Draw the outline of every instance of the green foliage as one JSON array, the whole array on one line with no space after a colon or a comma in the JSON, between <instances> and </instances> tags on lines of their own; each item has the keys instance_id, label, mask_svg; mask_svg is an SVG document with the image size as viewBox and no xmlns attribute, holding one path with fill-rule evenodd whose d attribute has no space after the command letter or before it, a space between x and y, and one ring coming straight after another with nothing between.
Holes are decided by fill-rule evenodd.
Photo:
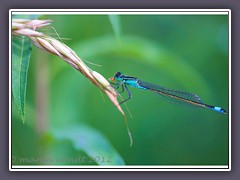
<instances>
[{"instance_id":1,"label":"green foliage","mask_svg":"<svg viewBox=\"0 0 240 180\"><path fill-rule=\"evenodd\" d=\"M122 158L118 153L103 135L99 132L98 131L83 124L74 124L76 125L57 129L56 128L52 130L52 133L54 137L58 140L69 140L73 145L76 150L82 151L84 152L96 162L97 164L102 165L124 165L124 162Z\"/></svg>"},{"instance_id":2,"label":"green foliage","mask_svg":"<svg viewBox=\"0 0 240 180\"><path fill-rule=\"evenodd\" d=\"M161 46L144 38L133 36L127 35L129 36L121 36L121 42L116 42L115 38L109 36L105 36L100 38L96 38L92 40L74 45L73 48L77 50L84 57L90 59L94 57L111 56L113 53L115 57L124 59L127 58L131 58L134 62L138 63L140 62L149 66L161 69L161 73L170 74L168 75L180 82L182 86L187 90L185 91L190 91L193 86L200 90L198 91L208 91L206 87L207 85L202 78L201 74L189 64L176 55L172 52L167 50ZM177 67L185 70L180 73L174 68ZM113 75L119 69L112 70L114 68L109 68ZM144 79L145 77L140 75L139 78ZM124 73L125 73L125 69L120 69ZM184 78L186 81L181 82ZM191 74L191 76L187 75Z\"/></svg>"},{"instance_id":3,"label":"green foliage","mask_svg":"<svg viewBox=\"0 0 240 180\"><path fill-rule=\"evenodd\" d=\"M29 132L36 134L35 117L39 112L35 104L35 97L40 95L35 92L34 76L39 75L32 69L36 68L36 59L45 60L48 71L46 80L48 96L48 102L45 133L49 135L48 139L44 134L40 134L34 139L23 142L24 146L31 147L35 140L34 148L30 149L32 156L41 157L54 156L58 158L64 157L73 158L79 155L94 157L98 154L105 156L111 156L115 165L222 165L228 163L228 117L208 110L197 110L186 107L182 108L164 101L159 97L146 92L131 88L133 97L127 104L133 116L133 120L128 115L128 120L133 137L133 147L130 148L125 125L122 117L108 100L104 101L100 93L89 81L58 58L50 55L44 59L34 52L30 66L28 89L31 93L27 93L26 104L27 131L17 124L17 117L14 110L13 123L14 127L19 127L13 130L13 154L17 157L24 155L18 145L29 136ZM133 15L106 16L102 15L55 15L46 17L53 20L53 26L62 37L72 39L63 41L72 48L82 58L102 66L102 68L89 64L90 67L107 77L111 77L118 71L169 88L197 94L202 98L203 102L213 105L221 106L228 109L228 47L227 43L228 31L228 20L227 16L206 15L202 16L154 15L141 16ZM98 162L92 162L87 165L96 165ZM58 164L70 164L65 161Z\"/></svg>"},{"instance_id":4,"label":"green foliage","mask_svg":"<svg viewBox=\"0 0 240 180\"><path fill-rule=\"evenodd\" d=\"M120 38L121 31L121 27L120 16L116 15L108 15L109 19L113 29L114 33L117 38Z\"/></svg>"},{"instance_id":5,"label":"green foliage","mask_svg":"<svg viewBox=\"0 0 240 180\"><path fill-rule=\"evenodd\" d=\"M29 39L29 38L21 36L19 37L13 36L12 41L12 93L17 110L24 124L25 116L25 100L26 96L27 78L29 62L31 54L31 43ZM12 15L12 18L21 19L36 19L40 17L40 15Z\"/></svg>"},{"instance_id":6,"label":"green foliage","mask_svg":"<svg viewBox=\"0 0 240 180\"><path fill-rule=\"evenodd\" d=\"M122 165L125 163L121 157L113 147L102 134L91 128L85 125L81 124L82 125L75 125L72 127L61 129L57 129L53 130L50 134L56 138L56 141L66 139L71 141L75 149L86 153L90 157L92 157L95 162L100 165ZM28 37L14 37L12 41L12 91L17 110L21 117L24 123L25 117L25 101L27 82L27 76L30 56L31 54L31 43ZM23 164L40 163L27 158L23 163L23 158L14 156L15 161L13 163L17 164L20 162L15 159L22 160ZM36 16L14 16L14 18L27 18L32 19Z\"/></svg>"},{"instance_id":7,"label":"green foliage","mask_svg":"<svg viewBox=\"0 0 240 180\"><path fill-rule=\"evenodd\" d=\"M26 37L14 37L12 41L12 92L13 96L18 112L20 115L24 123L25 111L25 101L27 82L27 77L29 62L30 57L31 53L31 44L30 40Z\"/></svg>"}]
</instances>

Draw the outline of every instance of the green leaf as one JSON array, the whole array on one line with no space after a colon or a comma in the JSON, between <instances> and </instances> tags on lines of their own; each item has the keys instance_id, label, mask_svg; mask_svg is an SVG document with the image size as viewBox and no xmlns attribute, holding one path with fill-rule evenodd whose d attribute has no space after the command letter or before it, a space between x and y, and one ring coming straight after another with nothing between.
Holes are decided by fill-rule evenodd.
<instances>
[{"instance_id":1,"label":"green leaf","mask_svg":"<svg viewBox=\"0 0 240 180\"><path fill-rule=\"evenodd\" d=\"M14 37L12 40L12 92L13 96L17 109L17 110L21 117L23 122L24 122L25 108L25 99L26 93L27 79L27 75L29 63L29 61L31 53L31 45L30 40L26 37L18 36L20 37Z\"/></svg>"},{"instance_id":2,"label":"green leaf","mask_svg":"<svg viewBox=\"0 0 240 180\"><path fill-rule=\"evenodd\" d=\"M81 151L85 152L88 156L92 158L97 164L102 165L125 165L124 161L117 151L115 149L110 143L105 136L93 128L83 124L74 124L74 126L70 126L62 128L54 129L52 131L53 136L58 140L67 140L71 141L75 149Z\"/></svg>"},{"instance_id":3,"label":"green leaf","mask_svg":"<svg viewBox=\"0 0 240 180\"><path fill-rule=\"evenodd\" d=\"M141 37L125 35L121 37L121 43L116 43L113 37L107 36L93 39L80 44L81 43L71 46L83 57L87 59L91 59L94 57L113 54L117 57L123 58L131 58L137 62L145 63L146 65L150 65L161 70L161 72L168 74L174 79L179 82L188 89L190 89L193 87L198 87L199 91L207 92L207 85L199 72L195 70L192 66L184 61L179 57L172 52L164 48L159 43L157 44ZM180 73L176 70L176 66L180 69L185 69Z\"/></svg>"},{"instance_id":4,"label":"green leaf","mask_svg":"<svg viewBox=\"0 0 240 180\"><path fill-rule=\"evenodd\" d=\"M110 22L116 37L119 39L120 37L121 31L121 27L120 16L116 15L108 15Z\"/></svg>"}]
</instances>

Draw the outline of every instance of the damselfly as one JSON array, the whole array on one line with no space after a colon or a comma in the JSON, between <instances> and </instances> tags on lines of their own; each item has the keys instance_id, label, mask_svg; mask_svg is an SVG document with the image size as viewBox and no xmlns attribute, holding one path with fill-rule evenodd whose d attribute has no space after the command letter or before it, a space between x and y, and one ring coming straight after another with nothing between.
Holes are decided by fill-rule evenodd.
<instances>
[{"instance_id":1,"label":"damselfly","mask_svg":"<svg viewBox=\"0 0 240 180\"><path fill-rule=\"evenodd\" d=\"M167 88L153 84L146 82L142 81L135 77L127 76L121 73L122 72L117 72L114 77L110 78L111 82L117 81L117 83L115 89L119 89L120 85L122 87L122 91L118 93L123 93L125 88L128 94L128 98L119 103L123 103L132 98L132 95L127 86L129 86L137 88L143 90L147 90L153 92L171 99L173 99L180 102L198 107L209 109L220 113L227 114L226 110L220 107L204 104L201 100L197 95L179 91L167 89Z\"/></svg>"}]
</instances>

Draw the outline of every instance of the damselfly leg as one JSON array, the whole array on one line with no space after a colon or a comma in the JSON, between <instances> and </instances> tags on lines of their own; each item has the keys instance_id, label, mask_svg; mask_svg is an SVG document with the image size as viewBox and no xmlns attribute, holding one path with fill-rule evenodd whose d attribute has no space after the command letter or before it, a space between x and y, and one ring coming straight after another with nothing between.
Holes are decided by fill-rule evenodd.
<instances>
[{"instance_id":1,"label":"damselfly leg","mask_svg":"<svg viewBox=\"0 0 240 180\"><path fill-rule=\"evenodd\" d=\"M132 94L131 93L125 84L123 84L120 80L118 83L114 83L110 82L111 85L115 85L113 86L117 91L117 88L118 90L121 85L122 89L121 91L118 91L118 93L123 93L125 88L128 94L128 98L120 102L119 104L121 104L127 101L132 98Z\"/></svg>"},{"instance_id":2,"label":"damselfly leg","mask_svg":"<svg viewBox=\"0 0 240 180\"><path fill-rule=\"evenodd\" d=\"M121 104L131 99L132 98L132 94L131 93L125 84L124 85L122 84L123 91L124 91L124 87L125 88L128 94L128 98L120 102L119 104Z\"/></svg>"}]
</instances>

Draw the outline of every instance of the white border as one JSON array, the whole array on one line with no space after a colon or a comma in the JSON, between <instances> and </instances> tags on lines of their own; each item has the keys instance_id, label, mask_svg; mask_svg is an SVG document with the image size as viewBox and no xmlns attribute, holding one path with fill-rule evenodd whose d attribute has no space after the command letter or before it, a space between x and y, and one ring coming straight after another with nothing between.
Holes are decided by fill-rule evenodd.
<instances>
[{"instance_id":1,"label":"white border","mask_svg":"<svg viewBox=\"0 0 240 180\"><path fill-rule=\"evenodd\" d=\"M229 23L229 115L228 113L229 117L229 170L231 170L231 113L232 115L231 110L231 96L232 98L231 93L231 10L229 10L229 19L228 17Z\"/></svg>"},{"instance_id":2,"label":"white border","mask_svg":"<svg viewBox=\"0 0 240 180\"><path fill-rule=\"evenodd\" d=\"M11 169L12 171L36 171L36 169L39 171L229 171L229 170L225 168L228 168L228 166L220 166L222 165L216 166L217 165L213 166L91 166L91 168L89 166L60 166L62 165L56 166L38 166L22 166L16 165L18 166L13 166L13 168L19 168L17 169ZM148 168L160 168L158 169L146 169ZM201 168L209 168L207 169L199 169ZM76 169L78 168L83 168L81 169ZM107 169L109 168L114 168L112 169ZM64 169L59 169L59 168L63 168ZM127 168L131 168L132 169L127 169ZM142 169L137 169L137 168L141 168ZM26 168L30 168L28 169L26 170ZM96 169L90 169L93 168L95 168ZM20 169L23 168L25 169ZM103 168L105 169L100 169Z\"/></svg>"},{"instance_id":3,"label":"white border","mask_svg":"<svg viewBox=\"0 0 240 180\"><path fill-rule=\"evenodd\" d=\"M9 170L12 171L230 171L231 169L231 10L229 9L73 9L46 9L48 10L40 9L10 9L9 12L9 68ZM157 14L180 15L178 14L185 15L229 15L229 115L228 113L229 119L229 165L215 166L27 166L21 166L17 165L11 166L11 104L12 100L11 99L11 45L11 14L73 14L125 14L129 15L136 14ZM147 169L149 168L160 168L158 169ZM192 12L196 10L198 12ZM80 167L82 169L76 169ZM132 169L126 169L130 167ZM142 169L136 169L140 167ZM164 169L168 167L170 169ZM114 169L107 169L112 168Z\"/></svg>"}]
</instances>

